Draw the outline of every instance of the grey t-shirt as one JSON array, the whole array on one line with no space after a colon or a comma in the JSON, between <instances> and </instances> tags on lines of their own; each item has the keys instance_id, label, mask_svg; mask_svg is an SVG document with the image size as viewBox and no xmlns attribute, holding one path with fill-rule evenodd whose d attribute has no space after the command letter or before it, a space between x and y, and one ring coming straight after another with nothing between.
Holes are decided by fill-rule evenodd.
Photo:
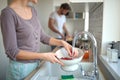
<instances>
[{"instance_id":1,"label":"grey t-shirt","mask_svg":"<svg viewBox=\"0 0 120 80\"><path fill-rule=\"evenodd\" d=\"M41 26L40 22L39 22L36 10L32 7L31 6L32 14L32 18L28 20L26 20L22 18L18 15L17 14L12 8L8 7L6 7L6 8L2 10L1 17L1 29L3 37L4 46L5 48L5 52L10 59L15 60L16 60L16 56L19 52L20 50L24 50L34 52L39 52L40 50L40 42L47 44L49 44L50 37L47 35L46 35ZM37 60L21 60L23 61L19 61L22 62L33 62Z\"/></svg>"}]
</instances>

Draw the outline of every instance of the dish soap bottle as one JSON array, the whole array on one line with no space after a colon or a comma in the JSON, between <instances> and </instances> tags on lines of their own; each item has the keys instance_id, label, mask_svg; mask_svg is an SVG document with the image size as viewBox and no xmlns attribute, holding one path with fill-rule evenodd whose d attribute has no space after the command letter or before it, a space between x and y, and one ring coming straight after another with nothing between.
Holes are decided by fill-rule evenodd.
<instances>
[{"instance_id":1,"label":"dish soap bottle","mask_svg":"<svg viewBox=\"0 0 120 80\"><path fill-rule=\"evenodd\" d=\"M114 46L115 42L113 41L112 40L111 47L110 53L111 52L110 62L118 62L118 50L113 48L115 47Z\"/></svg>"}]
</instances>

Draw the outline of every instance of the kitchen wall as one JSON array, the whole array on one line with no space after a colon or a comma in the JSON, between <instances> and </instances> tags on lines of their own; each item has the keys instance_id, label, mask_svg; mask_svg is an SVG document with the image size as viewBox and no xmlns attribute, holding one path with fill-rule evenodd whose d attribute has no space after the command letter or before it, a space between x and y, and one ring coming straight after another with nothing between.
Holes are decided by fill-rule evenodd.
<instances>
[{"instance_id":1,"label":"kitchen wall","mask_svg":"<svg viewBox=\"0 0 120 80\"><path fill-rule=\"evenodd\" d=\"M4 51L3 43L1 31L1 26L0 28L0 80L5 80L5 76L8 65L8 59ZM0 0L0 13L1 15L1 11L5 6L6 8L7 2L7 0Z\"/></svg>"},{"instance_id":2,"label":"kitchen wall","mask_svg":"<svg viewBox=\"0 0 120 80\"><path fill-rule=\"evenodd\" d=\"M77 19L79 20L75 19L77 20L71 19L67 19L67 26L68 30L70 33L72 35L77 32L80 32L84 30L84 19L79 19L81 20Z\"/></svg>"},{"instance_id":3,"label":"kitchen wall","mask_svg":"<svg viewBox=\"0 0 120 80\"><path fill-rule=\"evenodd\" d=\"M110 0L104 0L104 1L103 5L102 5L95 10L94 13L93 12L91 16L90 14L90 29L89 27L90 32L92 32L95 36L97 40L98 44L98 54L104 55L105 53L106 55L106 47L109 42L114 41L120 40L120 21L119 23L120 19L120 7L119 3L120 5L120 0L114 0L108 1ZM98 64L103 74L106 79L107 80L115 80L113 76L112 76L108 70L100 60L98 57ZM102 10L103 8L103 12ZM102 17L103 15L103 19Z\"/></svg>"},{"instance_id":4,"label":"kitchen wall","mask_svg":"<svg viewBox=\"0 0 120 80\"><path fill-rule=\"evenodd\" d=\"M93 9L90 10L90 14L89 23L89 31L94 34L95 37L97 41L98 49L97 50L99 51L97 51L99 55L101 53L101 49L102 35L103 21L103 3L98 3L100 4L95 5Z\"/></svg>"},{"instance_id":5,"label":"kitchen wall","mask_svg":"<svg viewBox=\"0 0 120 80\"><path fill-rule=\"evenodd\" d=\"M114 41L118 41L119 40L120 42L120 0L104 0L104 4L103 15L103 28L102 32L103 30L102 37L102 54L106 54L106 47L109 42Z\"/></svg>"},{"instance_id":6,"label":"kitchen wall","mask_svg":"<svg viewBox=\"0 0 120 80\"><path fill-rule=\"evenodd\" d=\"M75 18L75 14L76 12L80 12L80 13L84 12L84 10L83 6L80 6L84 4L74 3L70 3L71 9L71 14L72 12L74 16L72 17L74 18L69 17L71 18L67 18L67 27L71 35L75 33L73 32L79 32L84 30L84 19L82 18ZM81 7L82 7L82 8L81 9Z\"/></svg>"}]
</instances>

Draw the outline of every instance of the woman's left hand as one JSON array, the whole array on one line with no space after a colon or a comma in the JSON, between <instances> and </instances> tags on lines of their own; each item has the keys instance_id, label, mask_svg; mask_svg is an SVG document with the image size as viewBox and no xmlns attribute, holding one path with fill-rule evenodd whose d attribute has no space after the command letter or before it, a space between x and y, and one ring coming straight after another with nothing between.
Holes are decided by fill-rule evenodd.
<instances>
[{"instance_id":1,"label":"woman's left hand","mask_svg":"<svg viewBox=\"0 0 120 80\"><path fill-rule=\"evenodd\" d=\"M69 44L65 41L63 41L63 45L64 47L67 51L69 55L69 56L73 57L77 57L78 55L78 50L74 48ZM73 49L74 52L72 52Z\"/></svg>"}]
</instances>

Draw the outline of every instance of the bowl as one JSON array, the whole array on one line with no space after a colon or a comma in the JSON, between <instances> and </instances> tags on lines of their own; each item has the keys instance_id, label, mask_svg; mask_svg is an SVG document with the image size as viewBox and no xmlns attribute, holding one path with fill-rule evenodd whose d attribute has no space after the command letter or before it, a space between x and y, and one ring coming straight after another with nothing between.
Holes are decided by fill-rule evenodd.
<instances>
[{"instance_id":1,"label":"bowl","mask_svg":"<svg viewBox=\"0 0 120 80\"><path fill-rule=\"evenodd\" d=\"M77 58L71 58L68 54L68 53L65 48L60 48L62 49L57 50L55 54L56 54L56 55L59 59L64 65L65 66L61 66L62 69L66 71L73 71L77 70L79 66L78 64L78 62L79 64L82 59L84 54L82 50L78 48L74 48L78 50L79 54Z\"/></svg>"}]
</instances>

